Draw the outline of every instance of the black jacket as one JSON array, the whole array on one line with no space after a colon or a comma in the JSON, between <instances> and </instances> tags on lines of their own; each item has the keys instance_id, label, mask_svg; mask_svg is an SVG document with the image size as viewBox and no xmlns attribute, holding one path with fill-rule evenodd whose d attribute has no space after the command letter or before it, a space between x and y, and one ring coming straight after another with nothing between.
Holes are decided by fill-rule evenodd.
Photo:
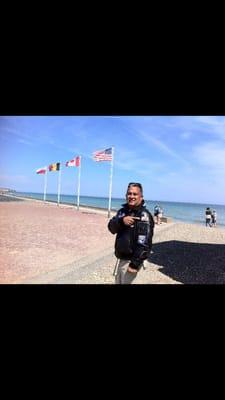
<instances>
[{"instance_id":1,"label":"black jacket","mask_svg":"<svg viewBox=\"0 0 225 400\"><path fill-rule=\"evenodd\" d=\"M143 261L149 257L152 245L152 241L154 226L154 222L153 218L151 214L144 205L144 200L142 203L137 209L129 209L128 205L124 204L122 208L117 212L116 216L109 221L108 226L109 231L113 234L117 233L115 244L115 254L117 258L131 261L132 267L138 270ZM123 216L131 216L140 217L140 220L135 220L133 227L127 226L123 223Z\"/></svg>"}]
</instances>

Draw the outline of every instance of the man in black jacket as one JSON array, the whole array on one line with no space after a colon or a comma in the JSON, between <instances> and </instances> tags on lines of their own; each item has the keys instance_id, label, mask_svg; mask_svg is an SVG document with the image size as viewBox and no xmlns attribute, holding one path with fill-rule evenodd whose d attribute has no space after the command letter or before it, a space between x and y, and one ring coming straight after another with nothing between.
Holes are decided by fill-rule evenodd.
<instances>
[{"instance_id":1,"label":"man in black jacket","mask_svg":"<svg viewBox=\"0 0 225 400\"><path fill-rule=\"evenodd\" d=\"M152 245L152 241L154 225L154 221L152 216L145 206L143 198L143 191L141 183L132 183L128 185L126 196L127 203L117 212L116 216L109 221L108 226L109 231L113 234L117 233L115 244L115 255L119 260L115 283L120 284L127 284L132 283L137 275L137 273L143 265L144 261L149 257Z\"/></svg>"}]
</instances>

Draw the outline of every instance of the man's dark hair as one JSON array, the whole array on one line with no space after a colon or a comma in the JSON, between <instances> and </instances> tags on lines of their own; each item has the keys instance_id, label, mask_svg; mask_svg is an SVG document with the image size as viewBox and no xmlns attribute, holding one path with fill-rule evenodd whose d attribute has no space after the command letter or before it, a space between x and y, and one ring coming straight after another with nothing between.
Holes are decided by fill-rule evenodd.
<instances>
[{"instance_id":1,"label":"man's dark hair","mask_svg":"<svg viewBox=\"0 0 225 400\"><path fill-rule=\"evenodd\" d=\"M141 184L136 182L131 182L128 184L127 193L128 191L131 186L138 187L140 189L142 196L143 194L143 189Z\"/></svg>"}]
</instances>

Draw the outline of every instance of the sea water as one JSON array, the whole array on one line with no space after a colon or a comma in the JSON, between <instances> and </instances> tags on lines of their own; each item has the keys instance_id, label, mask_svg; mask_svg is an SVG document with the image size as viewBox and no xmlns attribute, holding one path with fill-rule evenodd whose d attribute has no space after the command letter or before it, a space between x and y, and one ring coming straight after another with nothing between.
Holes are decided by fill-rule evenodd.
<instances>
[{"instance_id":1,"label":"sea water","mask_svg":"<svg viewBox=\"0 0 225 400\"><path fill-rule=\"evenodd\" d=\"M156 200L145 200L148 210L153 214L154 207L157 203L162 207L164 216L171 217L174 221L178 221L190 223L205 224L205 208L210 206L211 210L216 210L217 214L217 224L222 227L225 227L225 205L207 204L192 203L160 201ZM108 198L100 197L80 196L80 206L87 206L94 207L102 209L108 209ZM77 205L77 196L72 195L68 195L60 194L60 204L71 204L75 206ZM14 195L42 200L43 200L43 193L19 192L15 192ZM111 210L117 210L127 201L123 198L112 198L111 203ZM46 201L57 202L57 194L46 194Z\"/></svg>"}]
</instances>

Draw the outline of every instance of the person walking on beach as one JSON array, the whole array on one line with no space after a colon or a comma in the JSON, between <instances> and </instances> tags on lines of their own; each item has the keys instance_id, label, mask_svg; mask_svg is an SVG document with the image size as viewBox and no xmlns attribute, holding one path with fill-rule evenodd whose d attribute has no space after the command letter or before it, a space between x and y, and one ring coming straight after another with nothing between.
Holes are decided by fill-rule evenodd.
<instances>
[{"instance_id":1,"label":"person walking on beach","mask_svg":"<svg viewBox=\"0 0 225 400\"><path fill-rule=\"evenodd\" d=\"M109 220L108 227L109 231L113 234L117 234L115 244L115 254L117 258L117 272L114 271L115 279L115 284L129 284L133 283L142 266L144 269L144 261L150 256L154 226L154 221L152 215L146 207L143 198L143 189L141 184L130 182L128 186L126 194L126 202L113 218Z\"/></svg>"},{"instance_id":2,"label":"person walking on beach","mask_svg":"<svg viewBox=\"0 0 225 400\"><path fill-rule=\"evenodd\" d=\"M212 226L216 227L217 218L217 214L215 210L213 210L212 213Z\"/></svg>"},{"instance_id":3,"label":"person walking on beach","mask_svg":"<svg viewBox=\"0 0 225 400\"><path fill-rule=\"evenodd\" d=\"M206 224L206 228L207 226L212 227L211 221L212 217L212 213L210 209L210 207L207 207L205 211Z\"/></svg>"},{"instance_id":4,"label":"person walking on beach","mask_svg":"<svg viewBox=\"0 0 225 400\"><path fill-rule=\"evenodd\" d=\"M163 211L161 207L157 204L154 208L154 213L155 221L157 224L161 224L161 220Z\"/></svg>"}]
</instances>

